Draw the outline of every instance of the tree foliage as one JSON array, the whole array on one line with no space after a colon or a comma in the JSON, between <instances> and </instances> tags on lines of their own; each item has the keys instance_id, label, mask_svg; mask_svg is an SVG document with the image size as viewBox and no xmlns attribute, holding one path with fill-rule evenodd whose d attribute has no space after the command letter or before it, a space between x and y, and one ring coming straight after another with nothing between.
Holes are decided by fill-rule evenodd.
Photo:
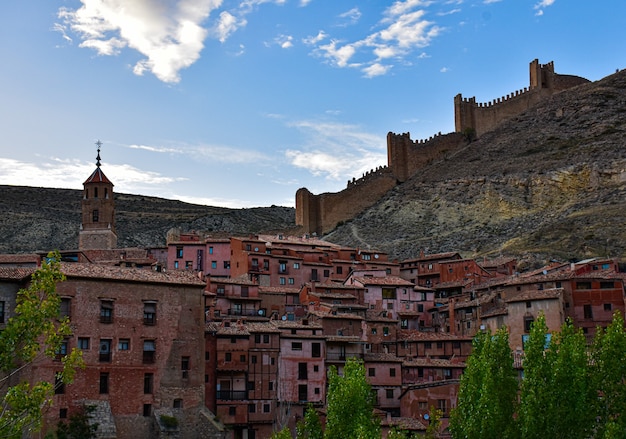
<instances>
[{"instance_id":1,"label":"tree foliage","mask_svg":"<svg viewBox=\"0 0 626 439\"><path fill-rule=\"evenodd\" d=\"M323 439L323 430L319 416L312 404L309 404L305 412L303 420L299 422L296 428L296 439Z\"/></svg>"},{"instance_id":2,"label":"tree foliage","mask_svg":"<svg viewBox=\"0 0 626 439\"><path fill-rule=\"evenodd\" d=\"M286 425L285 427L278 431L273 433L270 437L270 439L292 439L292 436L290 431L288 427Z\"/></svg>"},{"instance_id":3,"label":"tree foliage","mask_svg":"<svg viewBox=\"0 0 626 439\"><path fill-rule=\"evenodd\" d=\"M568 319L557 332L550 334L543 315L539 316L533 324L524 348L523 378L518 386L512 386L510 375L493 366L507 363L503 369L510 369L509 350L497 336L479 334L474 341L474 348L461 381L458 404L451 417L451 429L455 438L521 437L525 439L562 438L582 439L586 438L613 439L626 437L626 372L626 333L621 313L616 313L611 324L606 329L598 328L592 346L588 346L585 334ZM511 389L519 394L519 405L511 404ZM507 418L511 429L503 423Z\"/></svg>"},{"instance_id":4,"label":"tree foliage","mask_svg":"<svg viewBox=\"0 0 626 439\"><path fill-rule=\"evenodd\" d=\"M57 426L56 439L92 439L96 438L96 433L98 428L98 424L90 423L90 414L95 410L95 406L85 406L69 417L69 422L59 422Z\"/></svg>"},{"instance_id":5,"label":"tree foliage","mask_svg":"<svg viewBox=\"0 0 626 439\"><path fill-rule=\"evenodd\" d=\"M513 358L509 345L508 332L504 328L499 330L493 335L489 332L481 332L474 338L472 355L468 359L466 369L461 378L457 408L452 412L450 428L456 438L477 438L494 439L515 437L514 416L516 409L517 390L518 385L513 366Z\"/></svg>"},{"instance_id":6,"label":"tree foliage","mask_svg":"<svg viewBox=\"0 0 626 439\"><path fill-rule=\"evenodd\" d=\"M39 430L42 422L42 410L51 404L54 387L52 383L45 381L30 383L21 378L21 373L34 363L57 357L65 337L69 336L71 332L68 319L59 319L60 298L56 292L56 283L65 280L60 268L60 256L58 252L51 254L33 274L29 286L18 291L14 315L7 322L4 329L0 334L0 392L2 396L0 411L0 438L20 438L24 433ZM81 351L73 350L61 357L62 370L57 375L58 382L66 384L72 381L77 367L83 365Z\"/></svg>"},{"instance_id":7,"label":"tree foliage","mask_svg":"<svg viewBox=\"0 0 626 439\"><path fill-rule=\"evenodd\" d=\"M344 365L343 376L339 375L335 367L331 365L328 378L327 417L324 438L331 439L337 438L374 439L380 439L380 420L374 416L373 411L375 401L370 384L367 381L363 361L355 358L349 358Z\"/></svg>"}]
</instances>

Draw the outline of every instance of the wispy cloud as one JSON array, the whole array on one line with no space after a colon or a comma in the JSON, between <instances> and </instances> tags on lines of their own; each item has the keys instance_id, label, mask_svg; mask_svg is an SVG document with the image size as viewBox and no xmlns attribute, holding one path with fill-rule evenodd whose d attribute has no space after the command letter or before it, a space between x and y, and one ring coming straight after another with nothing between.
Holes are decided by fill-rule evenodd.
<instances>
[{"instance_id":1,"label":"wispy cloud","mask_svg":"<svg viewBox=\"0 0 626 439\"><path fill-rule=\"evenodd\" d=\"M262 153L257 151L227 146L217 145L185 145L176 147L132 144L127 146L127 148L145 151L150 153L167 154L183 155L199 162L204 162L230 164L241 164L265 162L270 161L269 157Z\"/></svg>"},{"instance_id":2,"label":"wispy cloud","mask_svg":"<svg viewBox=\"0 0 626 439\"><path fill-rule=\"evenodd\" d=\"M339 180L348 176L357 177L375 167L386 163L386 142L384 137L369 133L359 126L323 121L302 120L289 123L289 125L303 132L308 139L306 144L300 149L288 149L285 153L287 160L294 166L306 170L316 176L325 176L329 179Z\"/></svg>"},{"instance_id":3,"label":"wispy cloud","mask_svg":"<svg viewBox=\"0 0 626 439\"><path fill-rule=\"evenodd\" d=\"M51 157L37 163L20 161L12 159L0 158L0 184L33 186L36 181L36 186L61 188L82 189L82 184L95 168L95 164L73 160L64 160ZM127 165L107 164L106 169L106 174L115 184L118 192L145 193L145 189L154 190L161 186L166 186L174 182L187 180L183 177L172 177Z\"/></svg>"},{"instance_id":4,"label":"wispy cloud","mask_svg":"<svg viewBox=\"0 0 626 439\"><path fill-rule=\"evenodd\" d=\"M339 18L342 19L340 26L345 26L352 25L358 22L362 15L361 11L356 7L355 7L339 15Z\"/></svg>"},{"instance_id":5,"label":"wispy cloud","mask_svg":"<svg viewBox=\"0 0 626 439\"><path fill-rule=\"evenodd\" d=\"M554 4L555 0L541 0L541 1L537 3L534 5L534 9L537 11L535 15L540 16L544 14L544 9Z\"/></svg>"},{"instance_id":6,"label":"wispy cloud","mask_svg":"<svg viewBox=\"0 0 626 439\"><path fill-rule=\"evenodd\" d=\"M383 75L389 72L393 66L394 60L398 61L415 50L429 46L432 40L440 34L443 29L430 20L425 19L426 9L433 2L421 0L407 0L395 2L383 12L383 16L378 25L381 29L355 41L343 41L333 37L329 43L318 44L314 50L314 54L323 58L332 65L341 68L347 67L360 69L366 77L371 77ZM312 45L320 42L322 38L310 38L305 41ZM320 32L318 37L327 35Z\"/></svg>"}]
</instances>

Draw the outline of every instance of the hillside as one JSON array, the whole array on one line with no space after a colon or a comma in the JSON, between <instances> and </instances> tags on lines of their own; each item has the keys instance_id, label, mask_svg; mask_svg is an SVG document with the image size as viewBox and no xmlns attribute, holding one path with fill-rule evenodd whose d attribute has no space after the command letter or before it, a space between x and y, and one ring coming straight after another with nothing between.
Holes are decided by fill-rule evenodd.
<instances>
[{"instance_id":1,"label":"hillside","mask_svg":"<svg viewBox=\"0 0 626 439\"><path fill-rule=\"evenodd\" d=\"M125 194L115 194L116 210L116 226L119 247L137 247L164 246L167 232L171 228L177 227L183 230L199 230L237 235L265 232L286 231L295 223L295 209L275 206L265 208L231 209L203 206L159 198ZM80 207L82 190L74 190L8 186L0 186L0 253L18 253L56 249L77 249L81 216Z\"/></svg>"},{"instance_id":2,"label":"hillside","mask_svg":"<svg viewBox=\"0 0 626 439\"><path fill-rule=\"evenodd\" d=\"M626 257L626 71L621 71L596 82L583 85L555 95L438 162L432 163L408 181L396 187L374 206L327 235L328 240L348 245L379 248L399 258L414 257L422 248L427 252L458 251L468 257L507 255L543 260L547 258L576 259L594 256Z\"/></svg>"},{"instance_id":3,"label":"hillside","mask_svg":"<svg viewBox=\"0 0 626 439\"><path fill-rule=\"evenodd\" d=\"M559 93L526 112L502 124L495 130L437 162L433 162L409 180L393 189L375 205L352 220L341 225L325 237L329 241L352 246L378 248L399 259L414 257L423 249L427 252L459 251L466 257L510 255L527 260L527 265L553 258L564 260L597 256L626 257L626 70L596 81ZM194 205L172 200L116 193L117 225L120 246L164 246L167 231L173 227L238 235L265 232L296 233L294 209L281 207L246 209L229 209ZM77 247L81 191L22 187L0 186L0 253Z\"/></svg>"}]
</instances>

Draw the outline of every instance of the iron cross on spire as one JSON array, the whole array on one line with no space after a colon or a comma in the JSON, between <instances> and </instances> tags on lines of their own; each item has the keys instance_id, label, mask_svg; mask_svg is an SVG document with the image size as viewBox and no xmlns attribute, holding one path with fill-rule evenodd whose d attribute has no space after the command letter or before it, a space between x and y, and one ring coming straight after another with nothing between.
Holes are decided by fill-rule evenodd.
<instances>
[{"instance_id":1,"label":"iron cross on spire","mask_svg":"<svg viewBox=\"0 0 626 439\"><path fill-rule=\"evenodd\" d=\"M100 150L102 143L99 139L98 141L94 143L96 144L98 148L97 149L98 154L97 155L97 160L96 164L98 168L99 167L101 166L100 159L101 161L100 154Z\"/></svg>"}]
</instances>

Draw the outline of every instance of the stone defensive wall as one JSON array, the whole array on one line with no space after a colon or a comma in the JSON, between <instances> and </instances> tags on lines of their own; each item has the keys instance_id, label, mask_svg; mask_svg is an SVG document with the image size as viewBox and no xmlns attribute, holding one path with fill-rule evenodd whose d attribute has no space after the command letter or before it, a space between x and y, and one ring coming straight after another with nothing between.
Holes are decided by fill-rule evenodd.
<instances>
[{"instance_id":1,"label":"stone defensive wall","mask_svg":"<svg viewBox=\"0 0 626 439\"><path fill-rule=\"evenodd\" d=\"M455 131L460 132L466 132L472 129L474 135L479 137L483 134L492 130L502 122L527 110L549 96L572 87L589 82L587 79L571 75L562 75L554 73L554 63L540 64L536 59L530 63L530 85L507 95L486 103L477 103L475 97L469 98L463 98L461 94L457 94L454 99L455 119Z\"/></svg>"},{"instance_id":2,"label":"stone defensive wall","mask_svg":"<svg viewBox=\"0 0 626 439\"><path fill-rule=\"evenodd\" d=\"M345 189L336 193L324 193L317 195L312 194L307 188L301 188L296 193L296 224L303 227L307 232L321 235L330 231L339 223L353 218L360 212L373 205L383 196L397 184L396 178L388 167L382 167L364 174L361 178L349 181Z\"/></svg>"},{"instance_id":3,"label":"stone defensive wall","mask_svg":"<svg viewBox=\"0 0 626 439\"><path fill-rule=\"evenodd\" d=\"M296 194L296 224L309 233L325 234L335 228L339 223L353 218L367 208L373 205L389 190L407 180L433 161L442 159L464 146L472 139L492 130L502 122L527 110L544 99L558 92L589 82L587 79L576 76L556 74L554 70L554 63L540 64L536 58L530 64L529 70L530 82L529 86L487 103L477 103L475 97L465 99L460 93L454 97L455 132L443 135L441 133L424 140L411 140L409 133L397 134L389 132L387 138L387 149L388 165L369 172L360 178L349 181L347 187L340 192L315 195L305 188L299 189Z\"/></svg>"}]
</instances>

